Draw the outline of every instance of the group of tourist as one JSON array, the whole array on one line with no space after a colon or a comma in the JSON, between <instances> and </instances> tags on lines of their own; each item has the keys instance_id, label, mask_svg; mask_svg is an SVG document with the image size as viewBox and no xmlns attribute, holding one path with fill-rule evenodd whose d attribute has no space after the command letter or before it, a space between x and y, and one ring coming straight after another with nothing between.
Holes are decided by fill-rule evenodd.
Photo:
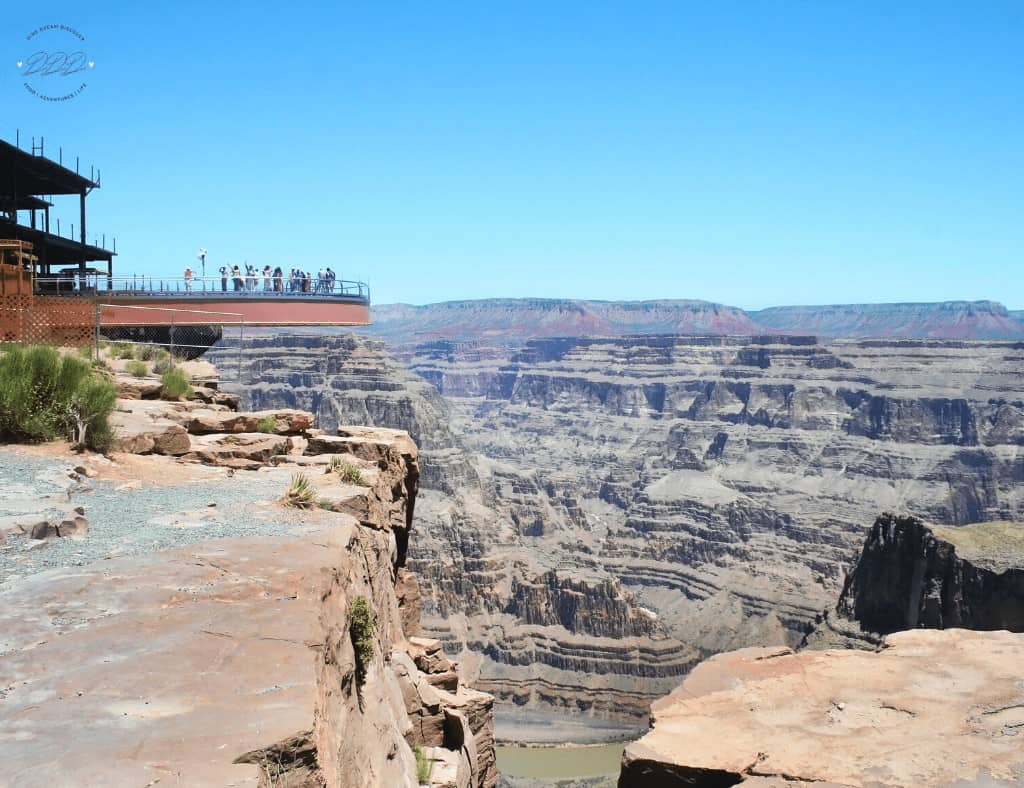
<instances>
[{"instance_id":1,"label":"group of tourist","mask_svg":"<svg viewBox=\"0 0 1024 788\"><path fill-rule=\"evenodd\" d=\"M263 293L303 293L332 294L335 290L337 276L330 267L321 268L317 275L294 268L286 275L281 267L272 268L267 264L260 272L255 265L244 264L244 269L237 264L219 267L222 292L228 292L228 282L231 281L234 292L258 292L262 288ZM184 274L186 291L191 291L193 275L191 268L186 268Z\"/></svg>"}]
</instances>

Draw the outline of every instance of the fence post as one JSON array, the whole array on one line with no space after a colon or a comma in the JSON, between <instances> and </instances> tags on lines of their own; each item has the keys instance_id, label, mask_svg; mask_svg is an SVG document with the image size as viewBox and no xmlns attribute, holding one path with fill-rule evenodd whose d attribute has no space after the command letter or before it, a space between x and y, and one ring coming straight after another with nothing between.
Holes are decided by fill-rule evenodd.
<instances>
[{"instance_id":1,"label":"fence post","mask_svg":"<svg viewBox=\"0 0 1024 788\"><path fill-rule=\"evenodd\" d=\"M98 302L95 307L95 321L94 344L94 358L98 361L100 357L100 341L101 315L102 305Z\"/></svg>"},{"instance_id":2,"label":"fence post","mask_svg":"<svg viewBox=\"0 0 1024 788\"><path fill-rule=\"evenodd\" d=\"M239 339L238 362L238 383L242 384L243 356L244 334L244 319L241 319L239 326Z\"/></svg>"},{"instance_id":3,"label":"fence post","mask_svg":"<svg viewBox=\"0 0 1024 788\"><path fill-rule=\"evenodd\" d=\"M171 309L169 333L169 350L170 354L169 363L169 368L173 370L175 361L174 346L175 332L174 311Z\"/></svg>"}]
</instances>

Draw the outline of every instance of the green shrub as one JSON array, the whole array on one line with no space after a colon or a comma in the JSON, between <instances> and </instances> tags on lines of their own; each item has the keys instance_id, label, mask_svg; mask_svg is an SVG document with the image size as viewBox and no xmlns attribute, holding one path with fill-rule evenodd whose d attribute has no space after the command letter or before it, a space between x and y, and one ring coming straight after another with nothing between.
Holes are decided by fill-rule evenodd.
<instances>
[{"instance_id":1,"label":"green shrub","mask_svg":"<svg viewBox=\"0 0 1024 788\"><path fill-rule=\"evenodd\" d=\"M153 360L156 356L158 348L151 344L141 344L136 346L135 351L135 358L139 360L146 361Z\"/></svg>"},{"instance_id":2,"label":"green shrub","mask_svg":"<svg viewBox=\"0 0 1024 788\"><path fill-rule=\"evenodd\" d=\"M317 501L316 491L311 484L307 476L301 473L296 473L292 477L290 486L280 501L286 505L298 508L311 508Z\"/></svg>"},{"instance_id":3,"label":"green shrub","mask_svg":"<svg viewBox=\"0 0 1024 788\"><path fill-rule=\"evenodd\" d=\"M113 345L111 353L114 358L125 359L130 359L134 357L134 349L131 343L123 342L118 342Z\"/></svg>"},{"instance_id":4,"label":"green shrub","mask_svg":"<svg viewBox=\"0 0 1024 788\"><path fill-rule=\"evenodd\" d=\"M373 612L368 601L365 596L356 596L353 601L349 612L350 628L350 635L355 653L357 681L361 684L365 679L368 668L374 656L374 629L375 625Z\"/></svg>"},{"instance_id":5,"label":"green shrub","mask_svg":"<svg viewBox=\"0 0 1024 788\"><path fill-rule=\"evenodd\" d=\"M56 348L41 346L15 346L0 359L0 434L17 441L34 441L51 440L65 434L79 445L102 450L112 435L107 420L116 402L116 390L113 384L103 376L94 373L90 364L76 355L62 355Z\"/></svg>"},{"instance_id":6,"label":"green shrub","mask_svg":"<svg viewBox=\"0 0 1024 788\"><path fill-rule=\"evenodd\" d=\"M417 780L420 785L424 785L429 784L429 781L433 763L423 750L420 744L416 744L413 749L416 762Z\"/></svg>"},{"instance_id":7,"label":"green shrub","mask_svg":"<svg viewBox=\"0 0 1024 788\"><path fill-rule=\"evenodd\" d=\"M93 347L89 345L77 347L77 351L81 357L88 360L92 359L93 355Z\"/></svg>"},{"instance_id":8,"label":"green shrub","mask_svg":"<svg viewBox=\"0 0 1024 788\"><path fill-rule=\"evenodd\" d=\"M69 403L68 412L74 432L74 442L80 446L84 446L96 451L106 451L109 447L115 434L107 419L116 406L116 386L104 376L93 374L78 386Z\"/></svg>"},{"instance_id":9,"label":"green shrub","mask_svg":"<svg viewBox=\"0 0 1024 788\"><path fill-rule=\"evenodd\" d=\"M168 358L162 358L158 357L153 363L152 367L155 374L162 375L169 371L173 368Z\"/></svg>"},{"instance_id":10,"label":"green shrub","mask_svg":"<svg viewBox=\"0 0 1024 788\"><path fill-rule=\"evenodd\" d=\"M344 482L351 484L362 484L363 480L361 470L353 464L344 460L340 457L333 455L330 461L329 472L337 473Z\"/></svg>"},{"instance_id":11,"label":"green shrub","mask_svg":"<svg viewBox=\"0 0 1024 788\"><path fill-rule=\"evenodd\" d=\"M266 433L274 433L276 428L276 419L271 416L261 417L257 422L256 426L257 432Z\"/></svg>"},{"instance_id":12,"label":"green shrub","mask_svg":"<svg viewBox=\"0 0 1024 788\"><path fill-rule=\"evenodd\" d=\"M147 375L149 370L147 364L142 361L133 360L126 363L126 369L127 373L135 377L143 377Z\"/></svg>"},{"instance_id":13,"label":"green shrub","mask_svg":"<svg viewBox=\"0 0 1024 788\"><path fill-rule=\"evenodd\" d=\"M193 390L188 375L178 367L166 370L161 377L162 388L161 395L166 398L176 399L193 395Z\"/></svg>"}]
</instances>

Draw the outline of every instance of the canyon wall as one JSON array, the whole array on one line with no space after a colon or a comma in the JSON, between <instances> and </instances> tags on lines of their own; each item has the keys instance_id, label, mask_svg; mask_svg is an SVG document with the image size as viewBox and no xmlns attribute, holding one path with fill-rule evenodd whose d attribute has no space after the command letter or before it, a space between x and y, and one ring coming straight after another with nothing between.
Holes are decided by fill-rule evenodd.
<instances>
[{"instance_id":1,"label":"canyon wall","mask_svg":"<svg viewBox=\"0 0 1024 788\"><path fill-rule=\"evenodd\" d=\"M954 528L927 524L915 517L883 514L872 525L858 560L847 577L836 607L826 611L803 645L816 649L836 646L875 647L882 636L899 630L920 628L1024 631L1024 523L1002 522L977 523Z\"/></svg>"},{"instance_id":2,"label":"canyon wall","mask_svg":"<svg viewBox=\"0 0 1024 788\"><path fill-rule=\"evenodd\" d=\"M358 420L410 430L423 447L424 480L417 512L423 531L410 549L410 564L421 576L425 629L461 655L464 672L503 699L589 711L642 714L651 698L666 693L702 656L747 645L798 644L842 588L845 569L863 543L863 526L884 509L917 513L931 522L953 525L1019 518L1024 504L1024 344L927 340L859 340L820 342L811 337L646 336L540 339L516 345L437 341L395 348L400 367L378 339L344 337L288 337L258 341L246 354L244 384L256 406L305 406L327 419Z\"/></svg>"}]
</instances>

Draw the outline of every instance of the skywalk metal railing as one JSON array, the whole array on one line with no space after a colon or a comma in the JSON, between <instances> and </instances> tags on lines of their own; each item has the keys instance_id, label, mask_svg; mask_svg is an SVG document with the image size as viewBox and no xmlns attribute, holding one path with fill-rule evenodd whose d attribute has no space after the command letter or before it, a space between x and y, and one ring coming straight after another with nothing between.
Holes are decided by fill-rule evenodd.
<instances>
[{"instance_id":1,"label":"skywalk metal railing","mask_svg":"<svg viewBox=\"0 0 1024 788\"><path fill-rule=\"evenodd\" d=\"M93 270L83 274L76 272L60 276L36 277L34 281L35 293L41 295L83 296L101 294L130 296L222 298L294 298L314 296L328 298L369 300L369 286L359 281L321 279L317 277L264 276L260 274L254 275L178 278L156 277L140 275L110 277L106 273Z\"/></svg>"}]
</instances>

